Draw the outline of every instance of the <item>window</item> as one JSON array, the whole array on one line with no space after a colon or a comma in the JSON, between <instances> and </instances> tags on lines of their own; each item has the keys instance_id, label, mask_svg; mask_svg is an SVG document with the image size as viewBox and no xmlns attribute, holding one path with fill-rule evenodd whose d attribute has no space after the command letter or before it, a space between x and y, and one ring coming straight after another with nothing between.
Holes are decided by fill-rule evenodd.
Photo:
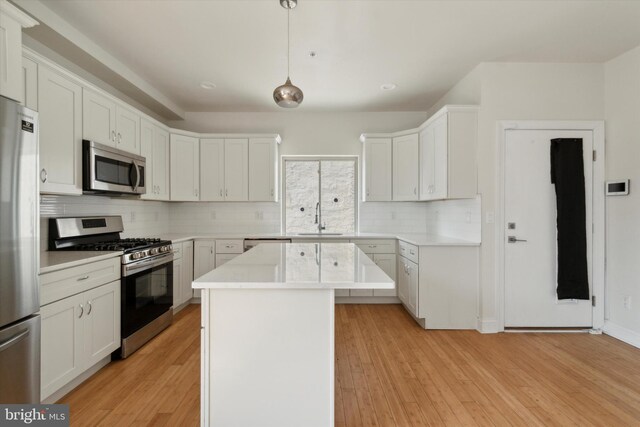
<instances>
[{"instance_id":1,"label":"window","mask_svg":"<svg viewBox=\"0 0 640 427\"><path fill-rule=\"evenodd\" d=\"M353 157L324 158L284 158L284 201L283 205L284 229L286 233L352 233L356 231L357 206L357 158Z\"/></svg>"}]
</instances>

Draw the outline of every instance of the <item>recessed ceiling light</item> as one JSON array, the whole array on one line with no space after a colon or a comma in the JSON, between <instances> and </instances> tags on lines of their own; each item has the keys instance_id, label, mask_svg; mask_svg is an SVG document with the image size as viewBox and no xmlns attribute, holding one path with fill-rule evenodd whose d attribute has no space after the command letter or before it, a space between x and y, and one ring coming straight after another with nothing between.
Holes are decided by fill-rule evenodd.
<instances>
[{"instance_id":1,"label":"recessed ceiling light","mask_svg":"<svg viewBox=\"0 0 640 427\"><path fill-rule=\"evenodd\" d=\"M380 87L381 90L388 91L393 90L397 88L397 85L393 83L384 83L386 84L382 84Z\"/></svg>"},{"instance_id":2,"label":"recessed ceiling light","mask_svg":"<svg viewBox=\"0 0 640 427\"><path fill-rule=\"evenodd\" d=\"M216 85L212 82L208 81L204 81L200 83L200 86L205 89L210 90L216 88Z\"/></svg>"}]
</instances>

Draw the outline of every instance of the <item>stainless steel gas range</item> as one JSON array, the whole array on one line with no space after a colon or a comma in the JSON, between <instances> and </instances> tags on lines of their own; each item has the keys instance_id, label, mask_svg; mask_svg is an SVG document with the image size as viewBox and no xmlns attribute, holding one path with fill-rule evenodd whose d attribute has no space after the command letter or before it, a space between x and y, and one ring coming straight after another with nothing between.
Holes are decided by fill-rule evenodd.
<instances>
[{"instance_id":1,"label":"stainless steel gas range","mask_svg":"<svg viewBox=\"0 0 640 427\"><path fill-rule=\"evenodd\" d=\"M115 357L126 358L172 323L173 315L173 249L170 241L153 238L120 238L120 233L124 230L121 216L55 218L50 220L49 231L49 250L112 251L122 251L121 264L121 348L114 353Z\"/></svg>"}]
</instances>

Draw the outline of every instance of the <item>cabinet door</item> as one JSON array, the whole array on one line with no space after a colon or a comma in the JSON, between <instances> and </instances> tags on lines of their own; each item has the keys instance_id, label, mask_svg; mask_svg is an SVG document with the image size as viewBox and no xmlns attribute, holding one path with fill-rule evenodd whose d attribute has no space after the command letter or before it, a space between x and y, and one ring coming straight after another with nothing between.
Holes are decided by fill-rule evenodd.
<instances>
[{"instance_id":1,"label":"cabinet door","mask_svg":"<svg viewBox=\"0 0 640 427\"><path fill-rule=\"evenodd\" d=\"M365 159L364 172L364 201L392 201L392 140L389 138L378 138L376 139L368 139L364 144L364 155Z\"/></svg>"},{"instance_id":2,"label":"cabinet door","mask_svg":"<svg viewBox=\"0 0 640 427\"><path fill-rule=\"evenodd\" d=\"M418 153L419 155L418 133L399 137L393 139L393 201L407 201L418 200L419 162Z\"/></svg>"},{"instance_id":3,"label":"cabinet door","mask_svg":"<svg viewBox=\"0 0 640 427\"><path fill-rule=\"evenodd\" d=\"M0 95L4 96L24 104L23 94L24 95L22 70L20 66L22 55L22 27L20 23L7 14L0 10ZM1 7L7 7L3 5Z\"/></svg>"},{"instance_id":4,"label":"cabinet door","mask_svg":"<svg viewBox=\"0 0 640 427\"><path fill-rule=\"evenodd\" d=\"M407 300L406 305L409 310L414 316L418 316L418 294L419 290L418 281L418 265L412 261L406 260L407 268Z\"/></svg>"},{"instance_id":5,"label":"cabinet door","mask_svg":"<svg viewBox=\"0 0 640 427\"><path fill-rule=\"evenodd\" d=\"M181 281L182 288L181 293L181 303L185 303L191 300L193 296L192 284L194 277L194 250L193 241L183 242L182 273L183 275Z\"/></svg>"},{"instance_id":6,"label":"cabinet door","mask_svg":"<svg viewBox=\"0 0 640 427\"><path fill-rule=\"evenodd\" d=\"M44 306L40 308L41 318L41 400L46 398L80 374L85 367L84 354L84 341L83 319L85 307L82 301L82 293Z\"/></svg>"},{"instance_id":7,"label":"cabinet door","mask_svg":"<svg viewBox=\"0 0 640 427\"><path fill-rule=\"evenodd\" d=\"M445 199L448 195L448 118L446 114L439 118L432 124L433 130L434 148L433 161L434 173L434 188L431 199Z\"/></svg>"},{"instance_id":8,"label":"cabinet door","mask_svg":"<svg viewBox=\"0 0 640 427\"><path fill-rule=\"evenodd\" d=\"M216 262L215 267L217 268L229 261L240 255L241 254L216 254Z\"/></svg>"},{"instance_id":9,"label":"cabinet door","mask_svg":"<svg viewBox=\"0 0 640 427\"><path fill-rule=\"evenodd\" d=\"M419 177L420 175L420 200L430 200L434 198L433 194L435 187L435 149L434 128L433 123L421 131L419 144L420 166Z\"/></svg>"},{"instance_id":10,"label":"cabinet door","mask_svg":"<svg viewBox=\"0 0 640 427\"><path fill-rule=\"evenodd\" d=\"M174 310L181 305L183 300L183 296L181 295L183 287L182 283L183 273L183 262L182 258L178 259L174 259L173 264L173 306Z\"/></svg>"},{"instance_id":11,"label":"cabinet door","mask_svg":"<svg viewBox=\"0 0 640 427\"><path fill-rule=\"evenodd\" d=\"M75 194L82 194L81 169L82 112L82 90L79 85L44 66L40 66L38 74L38 100L40 133L39 137L40 163L40 191L44 193Z\"/></svg>"},{"instance_id":12,"label":"cabinet door","mask_svg":"<svg viewBox=\"0 0 640 427\"><path fill-rule=\"evenodd\" d=\"M170 152L171 172L170 176L171 188L171 200L178 201L199 201L199 182L200 178L199 167L199 141L197 138L175 134L170 135Z\"/></svg>"},{"instance_id":13,"label":"cabinet door","mask_svg":"<svg viewBox=\"0 0 640 427\"><path fill-rule=\"evenodd\" d=\"M83 139L94 141L103 144L113 146L117 146L116 123L116 103L109 99L88 89L83 89L83 98L82 131Z\"/></svg>"},{"instance_id":14,"label":"cabinet door","mask_svg":"<svg viewBox=\"0 0 640 427\"><path fill-rule=\"evenodd\" d=\"M408 278L407 261L404 257L397 255L397 275L396 273L397 280L397 295L403 304L408 305Z\"/></svg>"},{"instance_id":15,"label":"cabinet door","mask_svg":"<svg viewBox=\"0 0 640 427\"><path fill-rule=\"evenodd\" d=\"M396 281L396 254L373 254L373 260L392 280ZM396 289L373 289L373 296L395 297L397 294ZM396 285L397 288L397 282Z\"/></svg>"},{"instance_id":16,"label":"cabinet door","mask_svg":"<svg viewBox=\"0 0 640 427\"><path fill-rule=\"evenodd\" d=\"M225 200L230 201L248 201L248 139L225 139Z\"/></svg>"},{"instance_id":17,"label":"cabinet door","mask_svg":"<svg viewBox=\"0 0 640 427\"><path fill-rule=\"evenodd\" d=\"M211 240L199 240L194 242L194 280L214 269L215 267L215 241ZM201 293L199 289L193 291L193 297L199 298Z\"/></svg>"},{"instance_id":18,"label":"cabinet door","mask_svg":"<svg viewBox=\"0 0 640 427\"><path fill-rule=\"evenodd\" d=\"M249 140L249 201L277 201L276 189L277 149L277 144L274 138L255 138Z\"/></svg>"},{"instance_id":19,"label":"cabinet door","mask_svg":"<svg viewBox=\"0 0 640 427\"><path fill-rule=\"evenodd\" d=\"M86 358L86 368L90 367L120 347L120 305L121 281L115 281L80 294L84 302L84 346Z\"/></svg>"},{"instance_id":20,"label":"cabinet door","mask_svg":"<svg viewBox=\"0 0 640 427\"><path fill-rule=\"evenodd\" d=\"M153 183L155 186L157 199L166 201L170 200L169 187L170 165L169 155L170 151L169 132L155 125L153 145L153 156L152 160L153 176ZM149 162L147 162L147 167L149 166Z\"/></svg>"},{"instance_id":21,"label":"cabinet door","mask_svg":"<svg viewBox=\"0 0 640 427\"><path fill-rule=\"evenodd\" d=\"M24 105L28 108L37 111L38 109L38 94L37 90L38 86L38 67L37 63L27 58L22 57L22 65L24 96Z\"/></svg>"},{"instance_id":22,"label":"cabinet door","mask_svg":"<svg viewBox=\"0 0 640 427\"><path fill-rule=\"evenodd\" d=\"M224 161L225 145L223 139L201 139L200 144L200 166L201 170L200 183L201 195L200 200L205 201L220 201L224 200L225 159Z\"/></svg>"},{"instance_id":23,"label":"cabinet door","mask_svg":"<svg viewBox=\"0 0 640 427\"><path fill-rule=\"evenodd\" d=\"M136 154L140 154L140 116L134 112L118 105L116 108L116 148L124 150Z\"/></svg>"}]
</instances>

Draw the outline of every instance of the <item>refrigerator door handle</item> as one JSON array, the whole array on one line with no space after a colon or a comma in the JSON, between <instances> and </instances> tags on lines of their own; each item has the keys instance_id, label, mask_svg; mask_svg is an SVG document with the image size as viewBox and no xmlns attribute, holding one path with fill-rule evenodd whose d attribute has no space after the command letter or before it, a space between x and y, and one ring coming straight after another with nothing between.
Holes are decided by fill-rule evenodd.
<instances>
[{"instance_id":1,"label":"refrigerator door handle","mask_svg":"<svg viewBox=\"0 0 640 427\"><path fill-rule=\"evenodd\" d=\"M15 335L4 342L0 344L0 352L1 352L14 345L25 338L29 335L30 331L29 329L26 330L21 332Z\"/></svg>"}]
</instances>

